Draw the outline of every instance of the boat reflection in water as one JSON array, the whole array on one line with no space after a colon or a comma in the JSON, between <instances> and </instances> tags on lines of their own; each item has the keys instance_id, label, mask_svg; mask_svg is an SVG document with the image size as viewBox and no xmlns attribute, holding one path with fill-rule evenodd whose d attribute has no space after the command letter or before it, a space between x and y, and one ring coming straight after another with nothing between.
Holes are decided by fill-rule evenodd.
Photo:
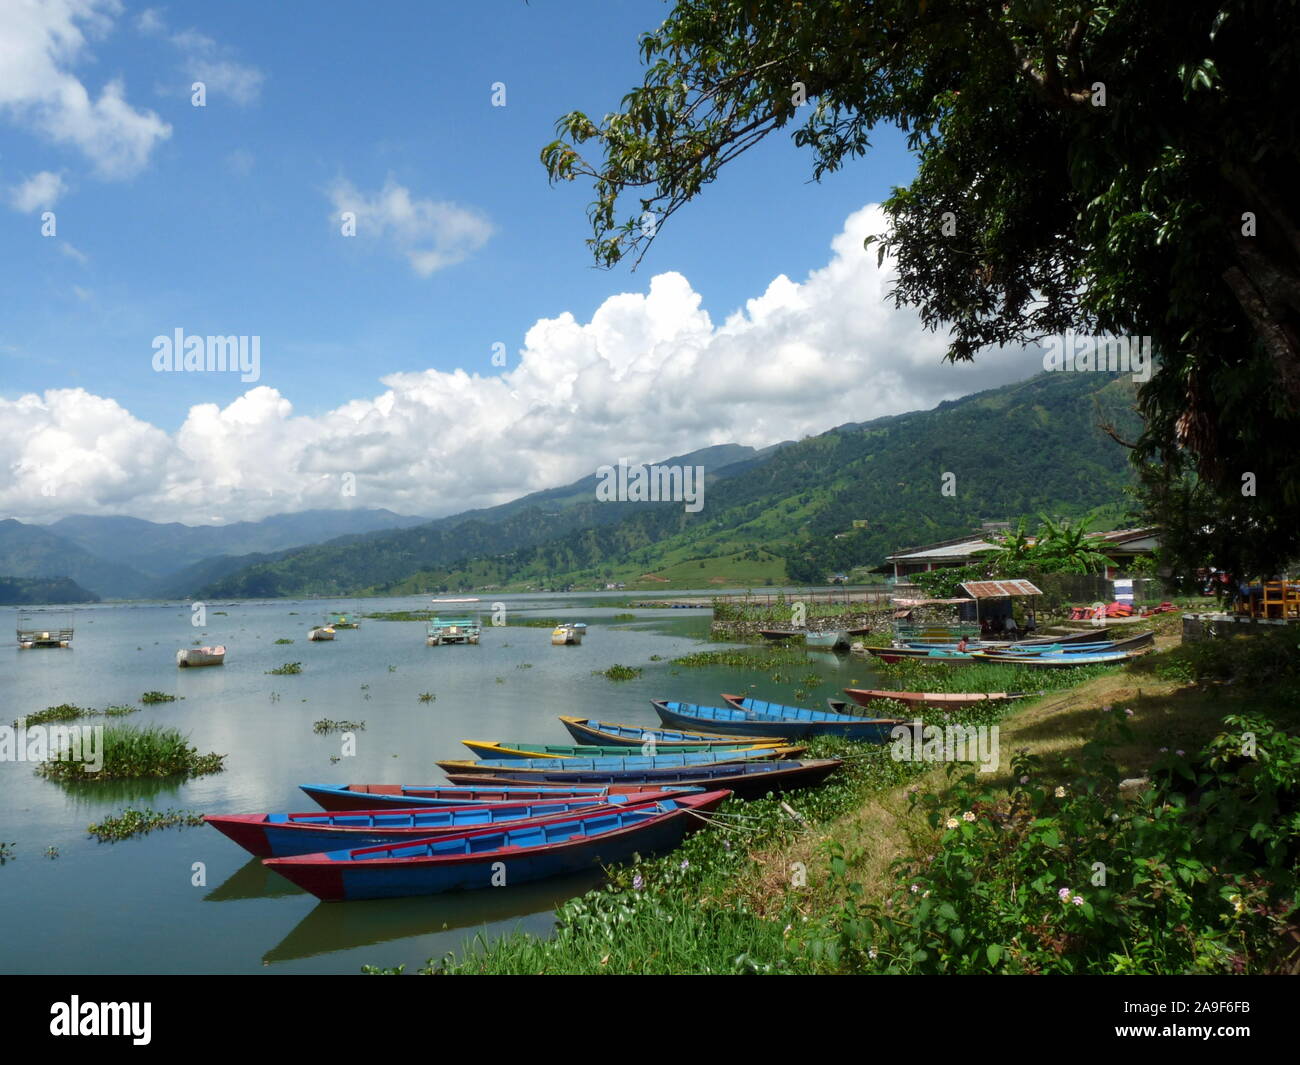
<instances>
[{"instance_id":1,"label":"boat reflection in water","mask_svg":"<svg viewBox=\"0 0 1300 1065\"><path fill-rule=\"evenodd\" d=\"M364 905L337 905L318 901L281 942L263 955L264 963L284 962L422 936L443 936L426 948L431 959L452 951L459 953L478 931L494 937L512 932L516 927L536 935L546 936L554 926L554 910L570 899L598 886L604 878L599 869L495 890L449 893L438 896L371 900ZM276 877L293 893L311 897L281 877Z\"/></svg>"}]
</instances>

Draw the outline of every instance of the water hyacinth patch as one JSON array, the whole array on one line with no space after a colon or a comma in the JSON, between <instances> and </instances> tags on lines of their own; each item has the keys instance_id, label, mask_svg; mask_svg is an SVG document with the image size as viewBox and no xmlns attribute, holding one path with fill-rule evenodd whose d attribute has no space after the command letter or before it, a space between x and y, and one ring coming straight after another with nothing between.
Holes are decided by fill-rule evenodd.
<instances>
[{"instance_id":1,"label":"water hyacinth patch","mask_svg":"<svg viewBox=\"0 0 1300 1065\"><path fill-rule=\"evenodd\" d=\"M325 734L342 731L364 731L366 726L365 721L354 722L350 721L336 721L329 719L322 719L314 722L313 729L317 734Z\"/></svg>"},{"instance_id":2,"label":"water hyacinth patch","mask_svg":"<svg viewBox=\"0 0 1300 1065\"><path fill-rule=\"evenodd\" d=\"M113 842L149 833L158 829L176 826L198 826L203 824L203 814L191 811L170 810L161 812L150 809L138 810L127 808L117 815L112 815L87 827L87 834L101 842Z\"/></svg>"},{"instance_id":3,"label":"water hyacinth patch","mask_svg":"<svg viewBox=\"0 0 1300 1065\"><path fill-rule=\"evenodd\" d=\"M633 679L641 675L642 671L641 667L632 667L616 664L604 670L592 670L593 675L603 676L612 681L624 681Z\"/></svg>"},{"instance_id":4,"label":"water hyacinth patch","mask_svg":"<svg viewBox=\"0 0 1300 1065\"><path fill-rule=\"evenodd\" d=\"M84 762L69 760L46 760L36 768L37 774L47 779L62 782L141 778L190 777L223 771L225 756L214 753L200 754L177 729L158 726L137 726L116 724L103 727L103 766L97 771L90 770Z\"/></svg>"}]
</instances>

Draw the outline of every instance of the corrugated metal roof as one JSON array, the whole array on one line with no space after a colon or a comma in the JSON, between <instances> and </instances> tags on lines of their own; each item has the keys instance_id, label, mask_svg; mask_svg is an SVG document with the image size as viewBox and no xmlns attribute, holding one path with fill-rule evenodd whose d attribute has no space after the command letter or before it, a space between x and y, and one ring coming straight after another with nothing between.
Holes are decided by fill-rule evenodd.
<instances>
[{"instance_id":1,"label":"corrugated metal roof","mask_svg":"<svg viewBox=\"0 0 1300 1065\"><path fill-rule=\"evenodd\" d=\"M888 556L886 561L895 562L904 562L909 560L952 559L964 558L983 550L995 549L997 546L980 537L974 537L912 550Z\"/></svg>"},{"instance_id":2,"label":"corrugated metal roof","mask_svg":"<svg viewBox=\"0 0 1300 1065\"><path fill-rule=\"evenodd\" d=\"M981 599L1020 596L1037 596L1043 593L1028 580L1001 580L999 581L986 581L968 582L961 585L962 589L974 598Z\"/></svg>"}]
</instances>

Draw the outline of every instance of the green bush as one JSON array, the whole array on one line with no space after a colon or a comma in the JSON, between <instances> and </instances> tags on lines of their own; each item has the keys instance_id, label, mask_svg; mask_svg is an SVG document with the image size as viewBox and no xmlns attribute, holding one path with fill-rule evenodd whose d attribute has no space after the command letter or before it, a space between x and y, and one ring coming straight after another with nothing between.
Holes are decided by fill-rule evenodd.
<instances>
[{"instance_id":1,"label":"green bush","mask_svg":"<svg viewBox=\"0 0 1300 1065\"><path fill-rule=\"evenodd\" d=\"M1020 753L1012 764L1017 783L1010 795L980 792L975 775L964 776L947 795L914 795L941 836L933 853L896 863L896 890L882 903L864 903L861 885L849 882L843 850L831 854L832 876L841 902L825 937L813 944L815 955L852 970L894 973L1076 973L1148 974L1274 972L1296 964L1293 931L1300 891L1297 879L1297 798L1300 794L1300 742L1261 718L1227 717L1222 732L1195 758L1167 751L1152 773L1152 785L1125 799L1108 748L1131 739L1123 713L1107 714L1102 735L1086 746L1082 764L1067 784L1045 780L1039 760Z\"/></svg>"}]
</instances>

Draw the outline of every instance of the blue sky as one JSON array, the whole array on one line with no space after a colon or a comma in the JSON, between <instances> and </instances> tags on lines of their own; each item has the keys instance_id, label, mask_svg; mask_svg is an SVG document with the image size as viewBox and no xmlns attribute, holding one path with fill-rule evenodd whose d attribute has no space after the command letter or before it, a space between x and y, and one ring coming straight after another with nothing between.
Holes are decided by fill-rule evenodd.
<instances>
[{"instance_id":1,"label":"blue sky","mask_svg":"<svg viewBox=\"0 0 1300 1065\"><path fill-rule=\"evenodd\" d=\"M30 50L29 84L0 70L0 401L76 388L123 408L148 460L113 460L87 482L56 474L67 486L56 504L31 500L31 477L0 498L18 516L53 507L199 520L217 498L173 469L238 439L237 426L196 447L195 404L226 408L252 387L232 375L155 373L151 339L179 327L189 334L258 335L262 354L259 417L279 419L274 452L294 430L341 454L352 445L315 420L386 391L380 380L396 373L441 389L457 370L490 378L492 344L504 343L512 372L530 327L568 312L582 325L613 295L648 292L655 275L680 275L715 329L783 275L797 286L832 261L831 242L856 212L908 180L914 166L895 130L881 130L869 158L818 184L809 183L811 160L783 135L750 152L669 223L639 269L596 270L585 245L588 185L549 186L537 157L560 115L575 107L602 116L640 79L636 35L660 22L669 8L651 0L489 0L479 3L119 4L112 0L64 0L38 7L48 27L84 31L82 47L60 51L59 37L24 26L16 46ZM497 401L487 392L429 405L428 439L371 456L375 425L356 433L357 469L375 468L370 502L421 513L509 496L589 467L536 458L548 410L556 432L580 433L586 399L594 423L616 427L625 414L591 396L626 383L633 362L642 389L689 389L681 374L646 384L685 342L672 326L647 326L657 352L591 353L613 366L603 385L560 382L556 394L529 400L538 431L502 441L498 454L466 475L434 472L411 457L457 431L457 402L482 414ZM61 116L43 94L54 73L95 100L114 82L130 115L131 160L104 147L110 108ZM358 239L341 237L336 209L350 198L378 209L385 192L430 218L463 223L470 234L447 245L392 216L362 215ZM701 413L657 439L650 424L607 446L663 452L739 436ZM229 495L254 492L256 451L222 474L229 518L256 516L267 507ZM765 410L773 440L846 421L847 408L816 415ZM897 390L894 406L925 405L990 383L955 373L951 385ZM276 500L279 510L312 504L310 461L275 452L296 469ZM803 393L842 351L806 351L829 341L795 337L789 327L781 335L812 360L795 391ZM41 195L33 180L56 182L57 237L41 236ZM189 102L195 72L207 76L207 106ZM108 426L97 441L76 443L103 456L116 431ZM533 353L532 385L551 359L544 345ZM0 429L31 433L30 412ZM59 461L10 451L9 464ZM506 85L506 107L490 104L495 81ZM782 390L770 387L750 398L757 408ZM491 426L471 429L481 451Z\"/></svg>"}]
</instances>

